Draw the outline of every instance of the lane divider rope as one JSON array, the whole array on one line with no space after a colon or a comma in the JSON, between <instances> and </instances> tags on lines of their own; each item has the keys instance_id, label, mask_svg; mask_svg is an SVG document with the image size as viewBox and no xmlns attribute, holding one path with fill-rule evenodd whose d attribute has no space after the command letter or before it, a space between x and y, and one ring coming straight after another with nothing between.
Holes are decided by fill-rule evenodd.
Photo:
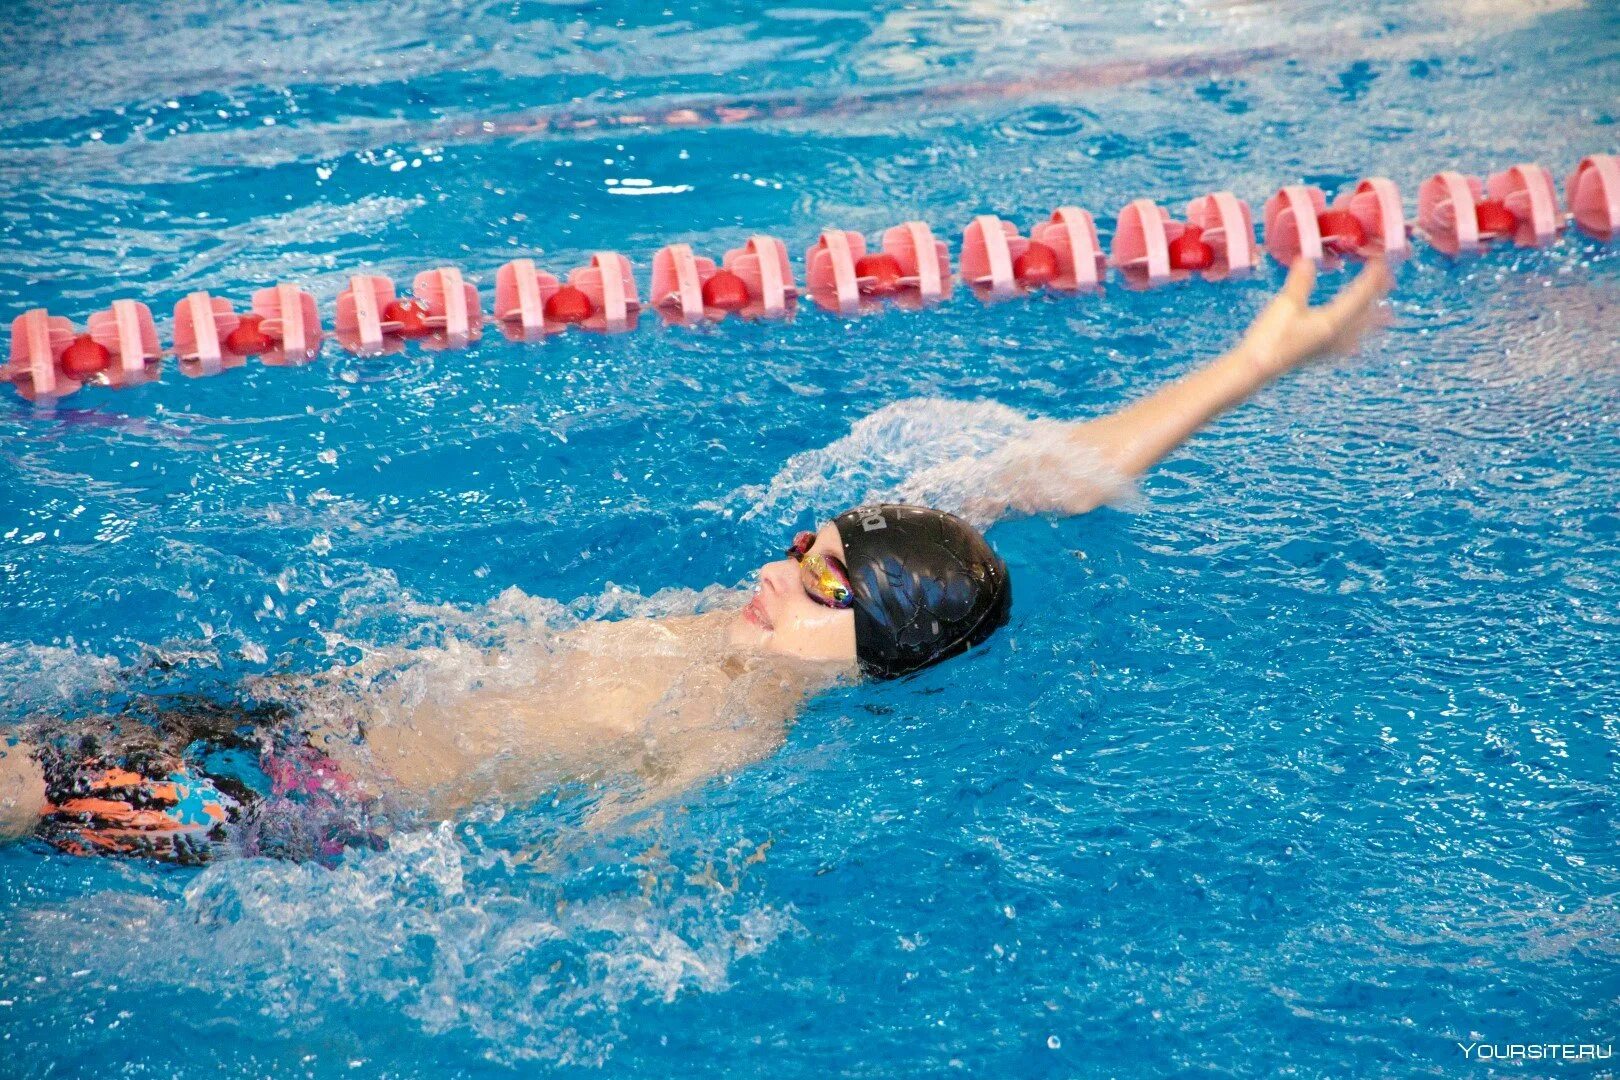
<instances>
[{"instance_id":1,"label":"lane divider rope","mask_svg":"<svg viewBox=\"0 0 1620 1080\"><path fill-rule=\"evenodd\" d=\"M1193 198L1179 221L1151 199L1135 199L1120 211L1108 253L1101 250L1094 216L1077 206L1060 207L1023 237L1014 223L989 214L976 216L963 230L956 269L961 281L984 301L1006 300L1039 289L1073 292L1099 291L1111 268L1129 288L1152 288L1199 274L1212 281L1252 273L1266 255L1285 265L1302 256L1330 268L1379 254L1396 260L1410 256L1413 232L1455 259L1479 254L1497 242L1538 248L1555 242L1569 223L1601 243L1620 239L1620 156L1596 153L1583 158L1566 181L1562 207L1550 172L1540 164L1518 164L1485 179L1452 171L1437 172L1419 186L1417 219L1409 223L1397 185L1385 177L1364 178L1331 202L1318 186L1282 186L1262 205L1263 246L1257 242L1250 205L1228 190ZM802 292L782 240L757 233L716 261L679 242L654 254L648 304L668 323L696 325L735 315L751 319L787 318L803 294L819 307L848 319L887 301L918 308L949 298L954 277L947 247L923 221L909 221L884 231L876 251L859 232L826 228L805 252ZM13 320L9 361L0 372L25 398L48 403L92 384L123 388L158 378L165 356L149 306L124 298L89 317L84 329L39 307ZM283 283L256 291L242 314L225 298L194 291L174 306L170 353L186 376L216 375L255 356L272 365L306 364L319 354L324 333L316 300L298 284ZM395 354L409 341L437 350L463 347L483 335L484 313L478 288L453 266L418 272L408 298L383 274L355 274L336 300L332 329L341 347L360 355ZM598 251L561 279L522 257L496 271L493 317L507 338L534 342L575 327L611 334L635 329L643 307L631 261L615 251Z\"/></svg>"}]
</instances>

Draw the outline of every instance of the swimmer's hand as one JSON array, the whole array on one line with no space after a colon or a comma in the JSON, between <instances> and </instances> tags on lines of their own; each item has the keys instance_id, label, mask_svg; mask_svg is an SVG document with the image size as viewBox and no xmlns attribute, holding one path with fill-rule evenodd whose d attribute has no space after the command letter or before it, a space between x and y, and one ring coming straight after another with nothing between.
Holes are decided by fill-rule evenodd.
<instances>
[{"instance_id":1,"label":"swimmer's hand","mask_svg":"<svg viewBox=\"0 0 1620 1080\"><path fill-rule=\"evenodd\" d=\"M1381 303L1393 281L1383 258L1370 259L1357 277L1326 304L1312 308L1309 303L1317 274L1315 262L1302 258L1293 263L1283 288L1253 322L1234 351L1256 367L1256 374L1265 382L1318 358L1351 354L1367 333L1387 323L1387 311Z\"/></svg>"},{"instance_id":2,"label":"swimmer's hand","mask_svg":"<svg viewBox=\"0 0 1620 1080\"><path fill-rule=\"evenodd\" d=\"M1234 349L1126 407L1098 419L1064 425L1060 440L1043 436L1008 445L982 465L987 474L978 499L967 500L963 510L982 525L1008 513L1073 515L1088 511L1131 488L1131 482L1219 414L1251 397L1272 380L1315 359L1353 352L1365 335L1387 321L1382 302L1392 282L1384 260L1374 257L1348 286L1324 306L1311 307L1309 301L1316 277L1316 266L1307 259L1295 262L1282 289L1259 314Z\"/></svg>"},{"instance_id":3,"label":"swimmer's hand","mask_svg":"<svg viewBox=\"0 0 1620 1080\"><path fill-rule=\"evenodd\" d=\"M1317 273L1313 262L1301 259L1294 264L1282 289L1261 312L1233 350L1107 417L1075 425L1071 438L1099 455L1102 463L1127 477L1139 476L1219 414L1248 399L1277 377L1314 359L1353 351L1366 333L1386 321L1381 303L1392 282L1383 258L1373 258L1350 284L1324 306L1312 307L1308 304Z\"/></svg>"}]
</instances>

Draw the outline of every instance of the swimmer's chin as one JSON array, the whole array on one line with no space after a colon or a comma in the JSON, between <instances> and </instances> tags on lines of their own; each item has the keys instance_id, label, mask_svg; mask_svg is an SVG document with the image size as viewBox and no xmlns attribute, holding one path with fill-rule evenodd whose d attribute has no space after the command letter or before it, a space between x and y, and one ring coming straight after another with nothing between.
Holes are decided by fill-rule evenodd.
<instances>
[{"instance_id":1,"label":"swimmer's chin","mask_svg":"<svg viewBox=\"0 0 1620 1080\"><path fill-rule=\"evenodd\" d=\"M734 649L747 652L770 652L774 651L771 647L774 637L773 630L762 624L749 608L745 607L734 614L728 626L728 642Z\"/></svg>"},{"instance_id":2,"label":"swimmer's chin","mask_svg":"<svg viewBox=\"0 0 1620 1080\"><path fill-rule=\"evenodd\" d=\"M761 661L774 668L798 670L800 676L824 685L859 680L859 670L853 658L832 658L816 655L808 655L794 648L758 617L745 608L735 613L727 627L729 650L734 660L748 666Z\"/></svg>"}]
</instances>

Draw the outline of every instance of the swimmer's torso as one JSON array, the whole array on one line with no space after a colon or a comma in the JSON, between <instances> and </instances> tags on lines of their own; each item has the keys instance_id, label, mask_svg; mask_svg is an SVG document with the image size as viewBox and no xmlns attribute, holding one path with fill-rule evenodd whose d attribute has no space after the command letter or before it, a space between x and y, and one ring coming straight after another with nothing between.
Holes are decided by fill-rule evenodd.
<instances>
[{"instance_id":1,"label":"swimmer's torso","mask_svg":"<svg viewBox=\"0 0 1620 1080\"><path fill-rule=\"evenodd\" d=\"M696 617L589 622L535 646L458 659L452 678L430 664L371 685L357 695L312 700L308 721L315 744L376 793L432 817L449 816L477 803L529 801L564 782L633 775L647 791L677 788L756 760L775 749L802 698L837 674L739 656L726 648L725 627L732 614L718 612ZM357 722L362 738L340 718L345 714Z\"/></svg>"}]
</instances>

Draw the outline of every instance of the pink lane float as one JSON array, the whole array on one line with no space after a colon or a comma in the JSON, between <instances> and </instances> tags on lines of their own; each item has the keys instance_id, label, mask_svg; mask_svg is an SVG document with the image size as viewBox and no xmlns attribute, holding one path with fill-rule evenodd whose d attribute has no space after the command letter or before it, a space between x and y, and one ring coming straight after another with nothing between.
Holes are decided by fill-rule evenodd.
<instances>
[{"instance_id":1,"label":"pink lane float","mask_svg":"<svg viewBox=\"0 0 1620 1080\"><path fill-rule=\"evenodd\" d=\"M50 400L76 392L86 381L96 379L109 386L129 386L155 378L163 355L151 312L145 304L131 300L119 300L106 311L91 315L84 333L79 333L67 317L51 316L43 309L31 310L13 320L10 359L0 374L12 381L20 393L32 400Z\"/></svg>"},{"instance_id":2,"label":"pink lane float","mask_svg":"<svg viewBox=\"0 0 1620 1080\"><path fill-rule=\"evenodd\" d=\"M1542 246L1553 241L1564 226L1563 214L1559 213L1551 176L1543 166L1527 164L1491 176L1488 187L1479 178L1452 171L1439 172L1424 181L1419 190L1419 225L1433 246L1449 255L1477 254L1496 241L1511 241L1523 247Z\"/></svg>"},{"instance_id":3,"label":"pink lane float","mask_svg":"<svg viewBox=\"0 0 1620 1080\"><path fill-rule=\"evenodd\" d=\"M948 252L943 242L936 240L928 224L914 220L884 231L879 252L869 252L864 237L858 232L826 229L806 251L806 292L816 305L833 313L852 316L871 309L885 299L913 308L949 298L951 276Z\"/></svg>"},{"instance_id":4,"label":"pink lane float","mask_svg":"<svg viewBox=\"0 0 1620 1080\"><path fill-rule=\"evenodd\" d=\"M398 352L406 339L420 339L429 348L457 348L481 337L482 315L478 290L456 268L442 267L417 274L413 282L414 298L400 299L393 281L384 275L354 275L337 300L334 324L337 338L347 350L367 356Z\"/></svg>"},{"instance_id":5,"label":"pink lane float","mask_svg":"<svg viewBox=\"0 0 1620 1080\"><path fill-rule=\"evenodd\" d=\"M1620 156L1599 154L1584 158L1567 180L1565 189L1570 213L1575 224L1585 233L1604 242L1612 242L1620 231Z\"/></svg>"},{"instance_id":6,"label":"pink lane float","mask_svg":"<svg viewBox=\"0 0 1620 1080\"><path fill-rule=\"evenodd\" d=\"M1257 243L1250 205L1229 191L1192 199L1181 222L1150 199L1135 199L1120 212L1106 258L1091 213L1076 206L1062 206L1023 236L1015 224L990 214L975 216L962 233L957 265L962 282L986 302L1014 298L1039 290L1082 292L1101 289L1110 265L1129 288L1152 288L1199 274L1211 281L1253 272L1265 254L1283 265L1303 256L1329 267L1379 254L1396 260L1410 255L1413 231L1453 258L1480 254L1496 242L1539 248L1555 243L1569 224L1600 243L1620 239L1620 156L1598 153L1582 159L1566 181L1562 208L1550 172L1540 164L1518 164L1485 179L1446 170L1420 184L1416 225L1408 222L1397 185L1385 177L1366 178L1332 200L1318 187L1296 183L1277 190L1262 207L1264 245ZM47 402L70 395L89 383L123 388L157 378L165 355L148 305L126 298L91 316L82 332L68 319L35 308L13 319L9 359L0 372L25 398ZM850 318L889 302L915 309L950 298L953 276L948 248L923 221L909 221L885 230L875 251L860 232L827 228L806 251L803 293L822 309ZM757 233L716 261L681 243L666 246L653 257L649 303L665 322L687 326L712 324L728 318L775 319L791 317L802 294L782 240ZM228 299L194 291L174 307L171 353L187 376L213 375L256 356L269 365L303 364L319 355L324 332L314 296L293 283L257 290L248 312L237 313ZM460 348L481 337L484 317L478 288L448 265L416 274L412 296L401 298L388 276L354 274L336 300L333 326L340 346L358 355L398 353L410 340L432 349ZM507 263L496 272L493 317L509 339L535 341L576 328L604 334L636 328L642 305L629 258L600 250L561 279L524 258Z\"/></svg>"},{"instance_id":7,"label":"pink lane float","mask_svg":"<svg viewBox=\"0 0 1620 1080\"><path fill-rule=\"evenodd\" d=\"M785 244L779 239L761 234L750 237L743 247L726 251L722 267L742 282L748 297L747 303L739 310L744 316L782 318L789 314L799 294Z\"/></svg>"},{"instance_id":8,"label":"pink lane float","mask_svg":"<svg viewBox=\"0 0 1620 1080\"><path fill-rule=\"evenodd\" d=\"M1036 224L1027 238L1020 234L1015 225L988 214L975 218L964 231L960 260L962 278L983 301L1005 300L1038 289L1073 292L1099 289L1105 269L1093 219L1087 211L1071 206L1057 208L1047 220Z\"/></svg>"}]
</instances>

